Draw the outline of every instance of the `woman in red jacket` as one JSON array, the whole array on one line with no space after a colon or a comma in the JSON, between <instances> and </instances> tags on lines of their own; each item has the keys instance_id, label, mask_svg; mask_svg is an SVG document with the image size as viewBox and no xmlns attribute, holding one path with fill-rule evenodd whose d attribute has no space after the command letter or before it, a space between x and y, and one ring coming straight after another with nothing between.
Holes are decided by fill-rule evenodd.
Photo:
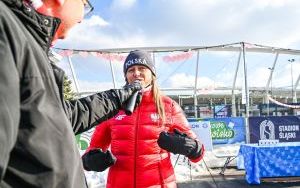
<instances>
[{"instance_id":1,"label":"woman in red jacket","mask_svg":"<svg viewBox=\"0 0 300 188\"><path fill-rule=\"evenodd\" d=\"M136 50L130 53L126 58L123 69L127 83L132 83L138 80L145 89L139 96L140 103L131 115L126 115L124 111L120 111L116 116L101 124L101 126L97 126L91 140L90 145L83 157L82 157L85 170L102 171L110 166L106 188L157 188L172 188L176 187L176 181L173 167L171 163L170 152L187 156L192 162L196 162L200 161L204 154L204 146L196 139L196 135L192 131L179 105L169 97L161 95L156 82L155 68L148 53ZM110 146L111 152L108 149Z\"/></svg>"}]
</instances>

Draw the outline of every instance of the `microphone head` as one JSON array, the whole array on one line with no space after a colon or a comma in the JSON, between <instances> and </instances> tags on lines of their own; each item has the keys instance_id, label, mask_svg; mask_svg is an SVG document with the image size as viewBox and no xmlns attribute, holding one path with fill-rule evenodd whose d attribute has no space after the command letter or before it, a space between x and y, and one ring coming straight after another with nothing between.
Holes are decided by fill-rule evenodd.
<instances>
[{"instance_id":1,"label":"microphone head","mask_svg":"<svg viewBox=\"0 0 300 188\"><path fill-rule=\"evenodd\" d=\"M146 86L142 86L143 85L142 84L140 80L136 80L132 83L130 84L133 85L137 84L141 85L142 87L142 90L140 91L143 91L153 85L151 83Z\"/></svg>"},{"instance_id":2,"label":"microphone head","mask_svg":"<svg viewBox=\"0 0 300 188\"><path fill-rule=\"evenodd\" d=\"M135 85L136 84L140 84L141 86L141 81L140 80L136 80L131 84Z\"/></svg>"},{"instance_id":3,"label":"microphone head","mask_svg":"<svg viewBox=\"0 0 300 188\"><path fill-rule=\"evenodd\" d=\"M122 87L129 87L127 86L131 87L129 86L140 85L141 87L141 81L139 80L135 80L131 83L126 82L126 84Z\"/></svg>"}]
</instances>

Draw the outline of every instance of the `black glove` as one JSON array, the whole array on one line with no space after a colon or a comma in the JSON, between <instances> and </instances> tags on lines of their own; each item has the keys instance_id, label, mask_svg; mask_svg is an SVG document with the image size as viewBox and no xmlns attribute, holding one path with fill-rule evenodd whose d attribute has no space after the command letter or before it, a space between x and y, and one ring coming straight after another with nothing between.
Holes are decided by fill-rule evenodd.
<instances>
[{"instance_id":1,"label":"black glove","mask_svg":"<svg viewBox=\"0 0 300 188\"><path fill-rule=\"evenodd\" d=\"M162 149L166 150L175 154L181 154L191 159L193 159L198 158L201 154L201 144L196 141L196 140L189 137L185 134L180 132L176 129L174 129L174 133L169 133L164 131L160 133L158 140L158 144Z\"/></svg>"},{"instance_id":2,"label":"black glove","mask_svg":"<svg viewBox=\"0 0 300 188\"><path fill-rule=\"evenodd\" d=\"M119 106L124 108L125 105L128 100L132 95L132 94L141 90L142 88L140 82L133 82L132 84L128 84L121 89L112 89L110 90L115 98L119 101ZM139 105L136 103L140 103L141 100L136 100L136 102L135 106Z\"/></svg>"},{"instance_id":3,"label":"black glove","mask_svg":"<svg viewBox=\"0 0 300 188\"><path fill-rule=\"evenodd\" d=\"M109 167L115 164L116 160L115 156L108 150L105 152L104 152L100 149L95 149L91 150L82 156L83 166L85 170L90 171L94 171L101 172L105 170Z\"/></svg>"}]
</instances>

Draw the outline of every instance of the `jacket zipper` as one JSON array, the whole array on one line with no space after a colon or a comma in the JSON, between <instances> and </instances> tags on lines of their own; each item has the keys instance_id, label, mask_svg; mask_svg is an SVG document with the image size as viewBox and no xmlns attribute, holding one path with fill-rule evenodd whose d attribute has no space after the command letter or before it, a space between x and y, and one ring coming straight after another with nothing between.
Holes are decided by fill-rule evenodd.
<instances>
[{"instance_id":1,"label":"jacket zipper","mask_svg":"<svg viewBox=\"0 0 300 188\"><path fill-rule=\"evenodd\" d=\"M138 131L139 123L138 125L140 114L140 108L141 110L140 105L137 110L138 110L137 116L135 124L135 146L134 153L135 151L134 158L134 188L136 188L136 167L137 165L136 166L137 156L137 147L138 143L137 145L138 137Z\"/></svg>"}]
</instances>

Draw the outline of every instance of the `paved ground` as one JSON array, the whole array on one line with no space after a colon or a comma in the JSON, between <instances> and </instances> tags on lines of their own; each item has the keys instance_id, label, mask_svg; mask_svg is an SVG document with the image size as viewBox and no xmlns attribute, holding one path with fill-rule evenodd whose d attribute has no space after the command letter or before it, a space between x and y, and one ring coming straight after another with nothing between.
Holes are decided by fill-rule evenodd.
<instances>
[{"instance_id":1,"label":"paved ground","mask_svg":"<svg viewBox=\"0 0 300 188\"><path fill-rule=\"evenodd\" d=\"M300 187L300 183L298 182L263 182L259 185L249 185L244 179L244 178L239 177L233 178L229 178L215 177L215 182L212 181L212 179L205 179L195 180L191 182L179 183L178 184L178 188L255 188L298 188Z\"/></svg>"},{"instance_id":2,"label":"paved ground","mask_svg":"<svg viewBox=\"0 0 300 188\"><path fill-rule=\"evenodd\" d=\"M261 184L259 185L250 185L246 182L245 177L245 171L243 170L238 170L235 168L229 168L231 167L227 168L224 175L219 174L220 170L219 168L211 169L210 170L212 176L209 174L202 174L202 175L195 178L195 180L191 180L179 183L178 184L178 188L255 188L300 188L300 179L298 178L273 178L263 179Z\"/></svg>"}]
</instances>

